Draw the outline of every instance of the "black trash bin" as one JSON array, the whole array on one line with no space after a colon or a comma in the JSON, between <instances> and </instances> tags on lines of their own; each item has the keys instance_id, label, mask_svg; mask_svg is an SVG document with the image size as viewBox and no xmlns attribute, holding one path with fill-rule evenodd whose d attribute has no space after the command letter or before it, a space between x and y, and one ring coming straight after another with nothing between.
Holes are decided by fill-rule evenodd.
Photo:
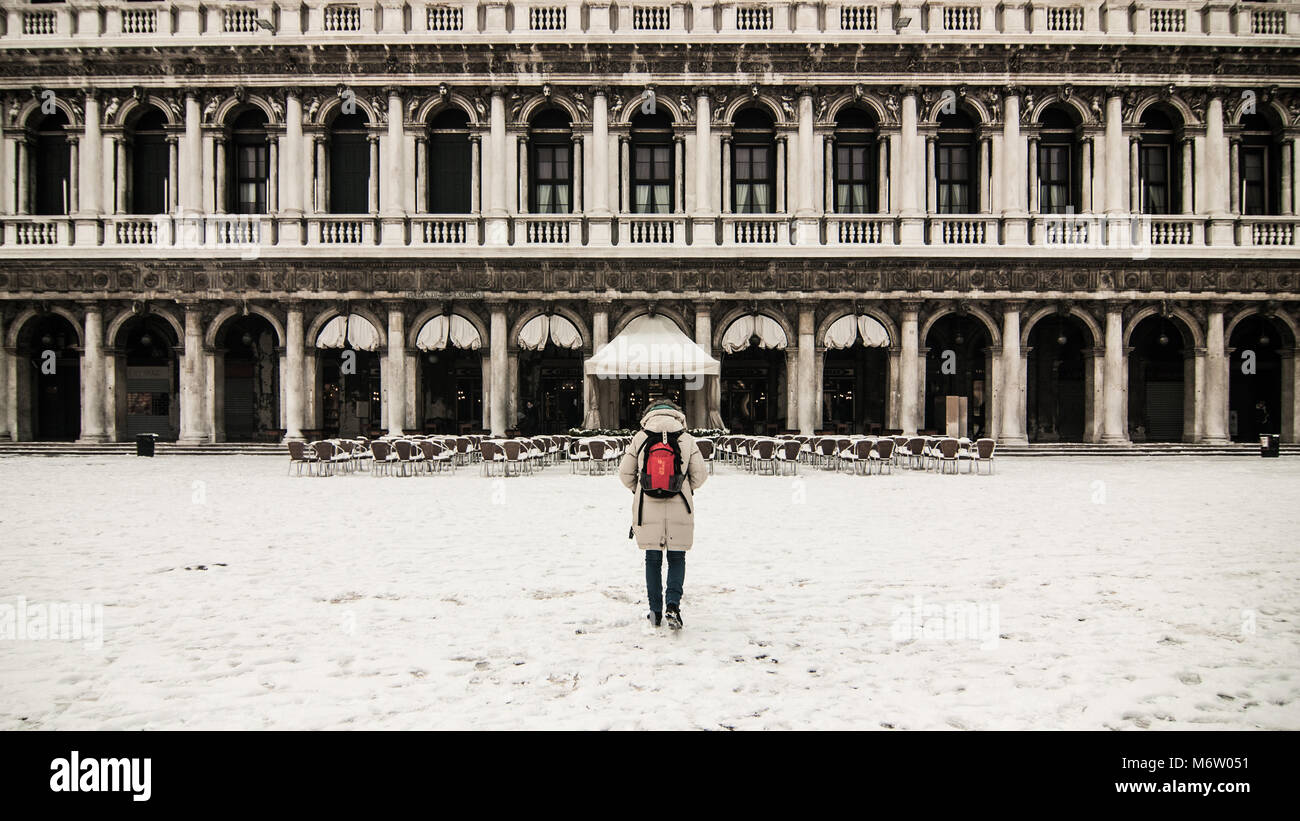
<instances>
[{"instance_id":1,"label":"black trash bin","mask_svg":"<svg viewBox=\"0 0 1300 821\"><path fill-rule=\"evenodd\" d=\"M155 446L157 438L157 434L138 434L136 438L136 443L137 447L136 456L154 457L155 453Z\"/></svg>"},{"instance_id":2,"label":"black trash bin","mask_svg":"<svg viewBox=\"0 0 1300 821\"><path fill-rule=\"evenodd\" d=\"M1259 438L1260 440L1260 455L1264 458L1274 457L1275 458L1280 456L1280 435L1274 434L1261 434Z\"/></svg>"}]
</instances>

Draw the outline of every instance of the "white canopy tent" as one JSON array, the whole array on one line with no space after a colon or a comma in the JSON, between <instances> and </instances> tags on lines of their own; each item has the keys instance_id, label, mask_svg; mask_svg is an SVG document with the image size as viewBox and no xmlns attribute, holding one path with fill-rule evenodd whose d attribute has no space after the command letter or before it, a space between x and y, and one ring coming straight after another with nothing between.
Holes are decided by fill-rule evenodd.
<instances>
[{"instance_id":1,"label":"white canopy tent","mask_svg":"<svg viewBox=\"0 0 1300 821\"><path fill-rule=\"evenodd\" d=\"M856 316L848 314L835 321L827 330L824 341L825 346L830 349L844 349L852 346L860 336L865 347L889 347L888 332L879 321L867 314Z\"/></svg>"},{"instance_id":2,"label":"white canopy tent","mask_svg":"<svg viewBox=\"0 0 1300 821\"><path fill-rule=\"evenodd\" d=\"M321 330L316 341L316 347L323 349L337 349L350 348L354 350L375 351L380 348L380 335L373 325L365 318L356 314L346 316L340 315L329 320Z\"/></svg>"},{"instance_id":3,"label":"white canopy tent","mask_svg":"<svg viewBox=\"0 0 1300 821\"><path fill-rule=\"evenodd\" d=\"M479 331L465 318L455 313L449 316L441 315L431 318L421 329L417 336L416 347L421 351L442 350L447 348L449 342L453 347L464 350L478 350L483 346Z\"/></svg>"},{"instance_id":4,"label":"white canopy tent","mask_svg":"<svg viewBox=\"0 0 1300 821\"><path fill-rule=\"evenodd\" d=\"M720 363L679 329L669 318L659 315L644 315L631 320L624 330L597 351L586 363L586 375L598 377L670 378L720 374Z\"/></svg>"}]
</instances>

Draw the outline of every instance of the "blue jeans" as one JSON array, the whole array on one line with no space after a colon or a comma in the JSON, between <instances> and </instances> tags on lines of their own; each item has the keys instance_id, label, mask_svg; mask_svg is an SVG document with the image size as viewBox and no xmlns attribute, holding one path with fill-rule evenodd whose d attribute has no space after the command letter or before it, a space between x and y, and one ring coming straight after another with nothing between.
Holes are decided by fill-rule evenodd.
<instances>
[{"instance_id":1,"label":"blue jeans","mask_svg":"<svg viewBox=\"0 0 1300 821\"><path fill-rule=\"evenodd\" d=\"M647 588L650 609L658 614L663 612L663 600L665 592L662 586L662 562L663 552L657 549L645 550L645 561ZM685 551L668 550L668 568L666 594L668 606L679 606L683 591L685 568Z\"/></svg>"}]
</instances>

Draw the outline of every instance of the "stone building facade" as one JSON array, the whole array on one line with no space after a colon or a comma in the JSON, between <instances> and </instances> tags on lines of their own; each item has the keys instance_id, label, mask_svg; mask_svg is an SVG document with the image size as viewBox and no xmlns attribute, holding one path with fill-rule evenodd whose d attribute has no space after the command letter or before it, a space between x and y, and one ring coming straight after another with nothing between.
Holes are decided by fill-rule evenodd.
<instances>
[{"instance_id":1,"label":"stone building facade","mask_svg":"<svg viewBox=\"0 0 1300 821\"><path fill-rule=\"evenodd\" d=\"M1300 4L1186 0L902 0L898 3L572 0L568 2L240 0L5 2L1 48L0 437L110 441L147 431L189 442L421 430L550 430L635 424L635 407L654 392L679 394L694 425L766 432L946 429L1021 441L1224 441L1273 431L1294 442L1299 411L1300 269L1296 221L1300 130ZM646 312L664 316L723 363L704 388L584 379L583 361Z\"/></svg>"}]
</instances>

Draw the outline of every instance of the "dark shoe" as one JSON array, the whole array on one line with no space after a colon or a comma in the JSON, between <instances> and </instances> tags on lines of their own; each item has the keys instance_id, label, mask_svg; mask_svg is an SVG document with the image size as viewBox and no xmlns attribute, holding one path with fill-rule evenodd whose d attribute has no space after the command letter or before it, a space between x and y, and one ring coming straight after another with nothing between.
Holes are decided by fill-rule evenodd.
<instances>
[{"instance_id":1,"label":"dark shoe","mask_svg":"<svg viewBox=\"0 0 1300 821\"><path fill-rule=\"evenodd\" d=\"M667 619L668 625L671 629L682 629L683 623L680 610L678 605L668 605L665 611L665 615Z\"/></svg>"},{"instance_id":2,"label":"dark shoe","mask_svg":"<svg viewBox=\"0 0 1300 821\"><path fill-rule=\"evenodd\" d=\"M655 627L661 626L662 618L661 612L649 611L647 614L647 618L653 625Z\"/></svg>"}]
</instances>

